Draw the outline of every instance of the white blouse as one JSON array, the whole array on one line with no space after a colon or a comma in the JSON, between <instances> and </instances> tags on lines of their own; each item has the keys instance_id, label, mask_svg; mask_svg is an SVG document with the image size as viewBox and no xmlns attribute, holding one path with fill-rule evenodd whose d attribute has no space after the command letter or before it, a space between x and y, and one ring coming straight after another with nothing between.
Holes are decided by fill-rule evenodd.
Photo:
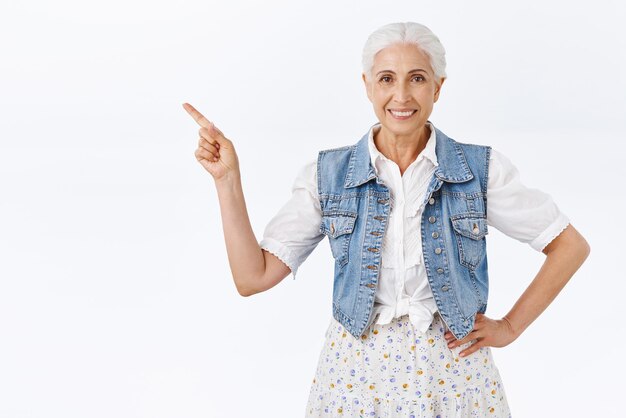
<instances>
[{"instance_id":1,"label":"white blouse","mask_svg":"<svg viewBox=\"0 0 626 418\"><path fill-rule=\"evenodd\" d=\"M408 314L412 323L423 333L427 330L437 309L427 278L422 255L420 221L423 208L420 204L424 199L429 181L438 163L435 151L436 137L432 124L428 122L431 134L425 148L401 175L397 164L380 153L373 141L374 134L380 127L380 123L373 125L369 132L368 144L372 164L377 176L389 187L391 206L388 225L381 250L381 267L373 315L378 315L377 324L388 324L393 318ZM540 251L558 235L570 222L567 216L561 212L549 194L537 189L526 187L520 180L519 172L509 159L492 147L490 156L487 195L487 224L496 228L503 233ZM267 225L259 245L279 258L290 268L294 279L298 268L312 252L325 235L319 231L322 215L317 189L317 156L303 167L297 175L292 187L292 196Z\"/></svg>"}]
</instances>

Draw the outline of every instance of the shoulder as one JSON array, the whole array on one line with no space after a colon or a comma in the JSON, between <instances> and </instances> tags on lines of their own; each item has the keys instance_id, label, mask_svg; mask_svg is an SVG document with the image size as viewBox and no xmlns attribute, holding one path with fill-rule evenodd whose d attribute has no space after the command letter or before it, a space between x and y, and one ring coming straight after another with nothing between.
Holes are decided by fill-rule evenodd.
<instances>
[{"instance_id":1,"label":"shoulder","mask_svg":"<svg viewBox=\"0 0 626 418\"><path fill-rule=\"evenodd\" d=\"M490 165L492 146L472 141L460 141L452 138L448 138L450 146L446 146L442 151L444 153L457 154L460 159L464 159L471 168L470 169L474 175L477 175L481 178L487 178ZM458 161L454 157L453 160Z\"/></svg>"},{"instance_id":2,"label":"shoulder","mask_svg":"<svg viewBox=\"0 0 626 418\"><path fill-rule=\"evenodd\" d=\"M441 140L444 154L445 153L457 153L461 152L465 157L471 160L477 159L477 161L483 161L490 158L490 153L492 148L490 145L471 140L460 140L446 134L437 128L435 128L437 133L437 145Z\"/></svg>"},{"instance_id":3,"label":"shoulder","mask_svg":"<svg viewBox=\"0 0 626 418\"><path fill-rule=\"evenodd\" d=\"M453 143L461 147L464 152L483 153L483 154L491 152L492 148L490 145L476 142L472 141L473 142L460 141L455 139L449 138Z\"/></svg>"},{"instance_id":4,"label":"shoulder","mask_svg":"<svg viewBox=\"0 0 626 418\"><path fill-rule=\"evenodd\" d=\"M509 167L514 167L514 165L510 158L504 153L498 149L491 147L490 158L493 162L490 164L494 165L496 164L500 166Z\"/></svg>"},{"instance_id":5,"label":"shoulder","mask_svg":"<svg viewBox=\"0 0 626 418\"><path fill-rule=\"evenodd\" d=\"M340 145L333 147L320 149L318 152L319 157L320 156L326 154L337 154L348 153L348 154L357 146L359 142L357 141L358 142L353 142L348 144Z\"/></svg>"},{"instance_id":6,"label":"shoulder","mask_svg":"<svg viewBox=\"0 0 626 418\"><path fill-rule=\"evenodd\" d=\"M491 145L474 141L469 142L457 140L450 137L446 137L453 142L451 143L457 144L465 151L472 153L480 153L488 155L490 167L495 165L509 167L513 165L510 159L502 152L499 149L495 148Z\"/></svg>"},{"instance_id":7,"label":"shoulder","mask_svg":"<svg viewBox=\"0 0 626 418\"><path fill-rule=\"evenodd\" d=\"M499 150L492 147L490 154L489 165L488 189L493 190L497 189L499 190L505 186L509 187L514 184L519 183L520 179L520 173L517 167L508 156Z\"/></svg>"},{"instance_id":8,"label":"shoulder","mask_svg":"<svg viewBox=\"0 0 626 418\"><path fill-rule=\"evenodd\" d=\"M495 170L509 172L517 169L509 157L498 149L491 147L490 150L490 161L489 163L491 171Z\"/></svg>"},{"instance_id":9,"label":"shoulder","mask_svg":"<svg viewBox=\"0 0 626 418\"><path fill-rule=\"evenodd\" d=\"M318 155L316 160L317 168L320 172L324 172L326 168L331 169L343 168L348 166L351 157L356 147L356 143L351 145L347 145L325 149L318 151Z\"/></svg>"},{"instance_id":10,"label":"shoulder","mask_svg":"<svg viewBox=\"0 0 626 418\"><path fill-rule=\"evenodd\" d=\"M306 196L306 200L311 196L315 201L317 198L317 158L309 158L299 168L292 185L291 192L300 196Z\"/></svg>"},{"instance_id":11,"label":"shoulder","mask_svg":"<svg viewBox=\"0 0 626 418\"><path fill-rule=\"evenodd\" d=\"M339 154L348 152L348 153L352 151L352 150L356 145L357 144L353 144L351 145L345 145L331 148L323 149L318 151L318 156L322 156L325 154Z\"/></svg>"}]
</instances>

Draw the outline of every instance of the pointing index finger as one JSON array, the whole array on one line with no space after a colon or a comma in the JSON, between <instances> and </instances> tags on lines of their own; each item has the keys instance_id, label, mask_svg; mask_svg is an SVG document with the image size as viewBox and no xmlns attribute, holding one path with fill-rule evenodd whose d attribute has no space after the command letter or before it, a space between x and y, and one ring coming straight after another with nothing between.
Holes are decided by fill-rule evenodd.
<instances>
[{"instance_id":1,"label":"pointing index finger","mask_svg":"<svg viewBox=\"0 0 626 418\"><path fill-rule=\"evenodd\" d=\"M211 122L197 110L191 105L188 103L183 103L183 107L188 113L200 126L208 129L211 125Z\"/></svg>"}]
</instances>

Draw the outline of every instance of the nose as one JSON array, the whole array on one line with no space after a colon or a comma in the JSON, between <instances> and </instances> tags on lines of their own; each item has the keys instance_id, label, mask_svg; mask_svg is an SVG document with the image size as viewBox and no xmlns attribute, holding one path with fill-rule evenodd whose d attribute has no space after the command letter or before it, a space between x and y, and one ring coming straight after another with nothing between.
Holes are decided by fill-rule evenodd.
<instances>
[{"instance_id":1,"label":"nose","mask_svg":"<svg viewBox=\"0 0 626 418\"><path fill-rule=\"evenodd\" d=\"M410 93L409 86L405 83L397 83L396 88L394 92L394 100L399 103L405 103L409 101L410 99Z\"/></svg>"}]
</instances>

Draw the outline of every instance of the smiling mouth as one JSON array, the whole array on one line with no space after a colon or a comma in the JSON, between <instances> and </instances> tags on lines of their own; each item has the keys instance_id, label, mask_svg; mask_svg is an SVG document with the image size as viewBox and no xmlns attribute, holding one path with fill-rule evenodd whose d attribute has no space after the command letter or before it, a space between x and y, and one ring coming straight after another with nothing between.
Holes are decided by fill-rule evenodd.
<instances>
[{"instance_id":1,"label":"smiling mouth","mask_svg":"<svg viewBox=\"0 0 626 418\"><path fill-rule=\"evenodd\" d=\"M400 111L392 110L388 110L394 118L399 119L406 119L410 117L418 111L416 110Z\"/></svg>"}]
</instances>

